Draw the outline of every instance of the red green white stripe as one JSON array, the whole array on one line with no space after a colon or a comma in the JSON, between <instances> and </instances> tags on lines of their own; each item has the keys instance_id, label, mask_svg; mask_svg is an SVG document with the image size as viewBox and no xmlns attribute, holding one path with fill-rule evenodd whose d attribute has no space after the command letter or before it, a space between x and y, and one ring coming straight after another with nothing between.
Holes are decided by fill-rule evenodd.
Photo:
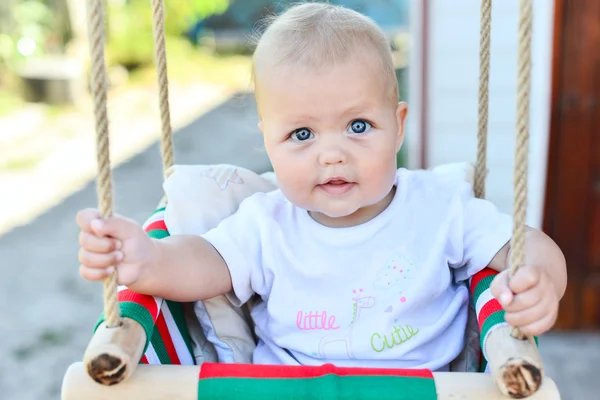
<instances>
[{"instance_id":1,"label":"red green white stripe","mask_svg":"<svg viewBox=\"0 0 600 400\"><path fill-rule=\"evenodd\" d=\"M165 212L166 208L163 207L156 210L146 221L143 226L145 232L151 237L157 239L161 239L165 237L170 236L165 222Z\"/></svg>"},{"instance_id":2,"label":"red green white stripe","mask_svg":"<svg viewBox=\"0 0 600 400\"><path fill-rule=\"evenodd\" d=\"M142 362L150 364L175 364L194 365L194 359L191 353L191 348L183 336L188 334L186 329L182 332L181 328L171 310L168 302L156 297L138 294L122 286L119 292L119 300L123 316L131 317L140 322L150 340L148 341L145 353L145 358ZM144 318L135 317L147 313L148 317ZM181 305L175 303L172 307ZM183 318L183 313L178 317Z\"/></svg>"},{"instance_id":3,"label":"red green white stripe","mask_svg":"<svg viewBox=\"0 0 600 400\"><path fill-rule=\"evenodd\" d=\"M481 293L477 299L475 306L476 312L478 316L482 316L481 312L486 305L487 304L495 299L491 292L492 291L488 288L482 292Z\"/></svg>"},{"instance_id":4,"label":"red green white stripe","mask_svg":"<svg viewBox=\"0 0 600 400\"><path fill-rule=\"evenodd\" d=\"M330 364L319 366L282 366L204 363L200 369L198 387L198 400L216 399L231 400L277 399L344 399L353 400L357 399L398 400L437 400L435 383L431 370L355 368L336 367Z\"/></svg>"},{"instance_id":5,"label":"red green white stripe","mask_svg":"<svg viewBox=\"0 0 600 400\"><path fill-rule=\"evenodd\" d=\"M149 312L153 319L156 319L158 316L158 310L162 308L163 300L160 298L147 295L143 295L135 292L129 289L125 286L118 286L118 296L119 302L131 302L136 303L140 305L145 308Z\"/></svg>"},{"instance_id":6,"label":"red green white stripe","mask_svg":"<svg viewBox=\"0 0 600 400\"><path fill-rule=\"evenodd\" d=\"M504 319L504 312L500 304L491 293L490 285L497 274L497 271L487 268L472 277L470 288L475 305L478 322L480 329L480 344L484 357L487 358L485 351L485 343L490 333L499 327L507 325Z\"/></svg>"},{"instance_id":7,"label":"red green white stripe","mask_svg":"<svg viewBox=\"0 0 600 400\"><path fill-rule=\"evenodd\" d=\"M142 363L156 365L161 363L157 353L152 344L152 342L150 342L147 348L145 353L142 358Z\"/></svg>"},{"instance_id":8,"label":"red green white stripe","mask_svg":"<svg viewBox=\"0 0 600 400\"><path fill-rule=\"evenodd\" d=\"M165 301L161 310L161 314L165 322L165 326L168 332L168 336L170 337L170 343L172 344L172 348L177 357L179 364L186 365L194 365L194 360L191 354L191 350L185 340L183 335L178 326L167 301ZM165 339L162 334L163 338L164 341Z\"/></svg>"},{"instance_id":9,"label":"red green white stripe","mask_svg":"<svg viewBox=\"0 0 600 400\"><path fill-rule=\"evenodd\" d=\"M149 342L142 358L140 362L150 364L175 365L194 365L195 363L191 348L183 337L189 334L184 324L183 331L179 329L181 325L176 323L176 317L172 314L167 301L164 301L160 313L153 326Z\"/></svg>"},{"instance_id":10,"label":"red green white stripe","mask_svg":"<svg viewBox=\"0 0 600 400\"><path fill-rule=\"evenodd\" d=\"M343 376L399 376L434 379L431 371L427 369L400 369L345 367L338 367L332 364L326 364L319 366L296 366L262 365L224 364L216 363L204 363L200 372L200 379L217 378L227 377L232 378L312 378L332 374Z\"/></svg>"},{"instance_id":11,"label":"red green white stripe","mask_svg":"<svg viewBox=\"0 0 600 400\"><path fill-rule=\"evenodd\" d=\"M145 222L143 226L144 231L148 232L150 226L155 223L161 221L164 223L165 212L166 208L165 207L161 207L154 211L150 216Z\"/></svg>"}]
</instances>

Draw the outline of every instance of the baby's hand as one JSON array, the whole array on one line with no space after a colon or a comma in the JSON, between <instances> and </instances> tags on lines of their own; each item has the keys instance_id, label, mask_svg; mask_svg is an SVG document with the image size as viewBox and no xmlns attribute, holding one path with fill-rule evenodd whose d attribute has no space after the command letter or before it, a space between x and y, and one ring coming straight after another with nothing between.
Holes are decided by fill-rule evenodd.
<instances>
[{"instance_id":1,"label":"baby's hand","mask_svg":"<svg viewBox=\"0 0 600 400\"><path fill-rule=\"evenodd\" d=\"M551 329L555 322L558 314L559 299L553 283L545 268L533 265L529 266L525 265L519 268L513 277L509 279L509 270L504 270L495 278L491 285L491 292L500 303L505 311L505 319L511 326L518 327L523 334L530 336L537 336Z\"/></svg>"},{"instance_id":2,"label":"baby's hand","mask_svg":"<svg viewBox=\"0 0 600 400\"><path fill-rule=\"evenodd\" d=\"M81 264L80 269L80 275L85 279L91 281L103 280L113 272L118 265L118 283L122 285L129 285L135 283L140 277L144 269L150 265L152 261L156 259L156 247L151 239L135 221L116 215L106 219L102 219L98 211L94 209L84 209L77 214L76 221L81 230L79 236L80 251L78 257Z\"/></svg>"}]
</instances>

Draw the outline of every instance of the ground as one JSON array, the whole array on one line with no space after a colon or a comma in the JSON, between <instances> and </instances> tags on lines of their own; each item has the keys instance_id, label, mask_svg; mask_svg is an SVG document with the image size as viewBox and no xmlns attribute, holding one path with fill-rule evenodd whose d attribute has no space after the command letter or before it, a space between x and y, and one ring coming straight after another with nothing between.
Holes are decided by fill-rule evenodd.
<instances>
[{"instance_id":1,"label":"ground","mask_svg":"<svg viewBox=\"0 0 600 400\"><path fill-rule=\"evenodd\" d=\"M35 219L0 236L0 251L4 275L0 282L0 356L4 361L0 366L0 392L5 400L59 399L62 376L69 364L80 359L102 307L102 285L82 281L77 272L77 229L73 219L77 209L96 206L95 182L89 181ZM177 131L175 138L176 162L182 164L230 163L258 171L270 168L262 146L262 139L256 127L257 117L254 103L249 96L235 96ZM595 399L600 388L595 368L600 362L600 335L552 333L541 338L540 343L548 374L557 381L564 399ZM161 165L158 145L154 143L119 166L114 172L115 210L140 221L145 219L161 197ZM24 200L20 187L14 187L15 205ZM29 196L41 197L32 191ZM11 213L4 207L4 212Z\"/></svg>"}]
</instances>

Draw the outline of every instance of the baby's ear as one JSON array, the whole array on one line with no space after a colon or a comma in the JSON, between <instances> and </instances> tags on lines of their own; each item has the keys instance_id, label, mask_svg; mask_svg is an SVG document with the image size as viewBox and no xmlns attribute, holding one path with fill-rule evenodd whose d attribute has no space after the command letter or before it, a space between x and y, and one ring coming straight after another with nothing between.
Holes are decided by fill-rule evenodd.
<instances>
[{"instance_id":1,"label":"baby's ear","mask_svg":"<svg viewBox=\"0 0 600 400\"><path fill-rule=\"evenodd\" d=\"M405 133L405 129L408 110L408 104L405 102L399 102L397 106L396 112L397 124L398 128L397 137L396 152L399 151L403 143Z\"/></svg>"},{"instance_id":2,"label":"baby's ear","mask_svg":"<svg viewBox=\"0 0 600 400\"><path fill-rule=\"evenodd\" d=\"M257 125L259 129L263 134L264 136L263 124L262 120L260 120Z\"/></svg>"}]
</instances>

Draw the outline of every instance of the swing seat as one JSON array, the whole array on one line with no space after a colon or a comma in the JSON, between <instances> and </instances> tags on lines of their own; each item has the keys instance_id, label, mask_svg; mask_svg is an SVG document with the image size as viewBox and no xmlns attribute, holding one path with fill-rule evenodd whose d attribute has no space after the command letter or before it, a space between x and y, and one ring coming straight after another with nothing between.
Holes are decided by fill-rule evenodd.
<instances>
[{"instance_id":1,"label":"swing seat","mask_svg":"<svg viewBox=\"0 0 600 400\"><path fill-rule=\"evenodd\" d=\"M470 284L472 303L464 350L451 366L451 372L434 372L422 370L343 368L326 365L316 367L252 365L252 353L256 344L248 307L236 308L223 296L194 303L179 303L139 294L124 287L119 288L119 302L125 330L108 329L100 316L93 339L124 334L132 349L129 355L136 368L115 364L105 380L99 378L100 385L90 377L98 366L93 363L76 362L70 366L63 380L62 399L241 399L277 399L286 398L343 399L347 398L380 399L505 399L492 375L483 372L487 365L485 357L505 351L507 340L514 346L521 347L519 354L526 354L528 343L511 338L499 304L489 293L489 285L497 272L485 269L472 278ZM175 234L200 234L209 230L235 211L243 199L256 192L272 191L278 187L272 172L260 175L246 169L229 165L173 166L164 185L166 198L144 224L145 231L152 237L159 239ZM460 163L437 167L436 172L447 175L449 179L473 180L473 169L470 164ZM560 399L558 389L550 378L544 376L542 386L529 399ZM520 376L508 390L517 393L532 379L542 379L541 376ZM111 362L112 349L107 346L104 364ZM499 366L492 366L491 371L499 371Z\"/></svg>"},{"instance_id":2,"label":"swing seat","mask_svg":"<svg viewBox=\"0 0 600 400\"><path fill-rule=\"evenodd\" d=\"M201 366L140 365L133 376L115 386L105 386L97 384L87 374L82 362L71 364L66 374L63 389L63 399L104 400L108 399L183 400L251 400L288 399L437 400L506 400L490 377L482 373L437 372L410 370L383 371L371 371L368 375L359 369L355 371L351 368L335 368L329 365L319 367L267 366L236 364L207 363ZM560 400L556 386L552 380L546 377L540 389L527 399L534 400ZM361 372L365 375L353 375Z\"/></svg>"}]
</instances>

